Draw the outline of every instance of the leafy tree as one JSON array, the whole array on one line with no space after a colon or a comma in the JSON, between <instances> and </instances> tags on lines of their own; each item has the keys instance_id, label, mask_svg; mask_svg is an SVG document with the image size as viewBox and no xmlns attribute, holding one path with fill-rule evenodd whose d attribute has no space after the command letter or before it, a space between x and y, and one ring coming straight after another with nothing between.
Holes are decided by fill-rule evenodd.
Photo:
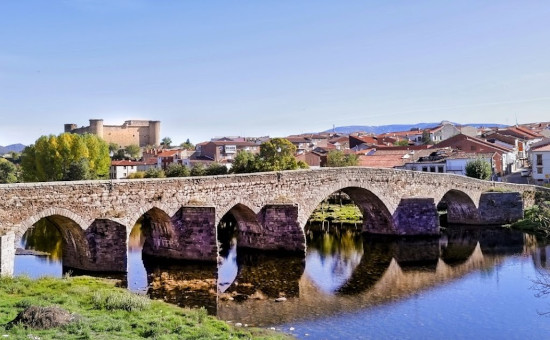
<instances>
[{"instance_id":1,"label":"leafy tree","mask_svg":"<svg viewBox=\"0 0 550 340\"><path fill-rule=\"evenodd\" d=\"M308 169L309 167L309 165L305 162L301 160L300 159L297 163L298 170L299 169Z\"/></svg>"},{"instance_id":2,"label":"leafy tree","mask_svg":"<svg viewBox=\"0 0 550 340\"><path fill-rule=\"evenodd\" d=\"M202 176L206 175L206 170L203 164L199 163L196 163L192 168L190 172L191 176Z\"/></svg>"},{"instance_id":3,"label":"leafy tree","mask_svg":"<svg viewBox=\"0 0 550 340\"><path fill-rule=\"evenodd\" d=\"M17 182L17 167L11 162L3 158L0 158L0 183L13 183Z\"/></svg>"},{"instance_id":4,"label":"leafy tree","mask_svg":"<svg viewBox=\"0 0 550 340\"><path fill-rule=\"evenodd\" d=\"M166 177L185 177L190 176L190 169L186 166L182 164L170 163L167 167L165 171Z\"/></svg>"},{"instance_id":5,"label":"leafy tree","mask_svg":"<svg viewBox=\"0 0 550 340\"><path fill-rule=\"evenodd\" d=\"M180 148L181 147L186 150L194 150L195 148L195 146L191 143L189 139L188 138L185 142L180 144Z\"/></svg>"},{"instance_id":6,"label":"leafy tree","mask_svg":"<svg viewBox=\"0 0 550 340\"><path fill-rule=\"evenodd\" d=\"M126 153L124 149L118 149L112 157L113 160L122 160L126 159Z\"/></svg>"},{"instance_id":7,"label":"leafy tree","mask_svg":"<svg viewBox=\"0 0 550 340\"><path fill-rule=\"evenodd\" d=\"M487 161L481 158L478 158L474 160L467 163L465 168L466 172L466 176L470 177L475 178L486 180L490 179L492 172L491 164Z\"/></svg>"},{"instance_id":8,"label":"leafy tree","mask_svg":"<svg viewBox=\"0 0 550 340\"><path fill-rule=\"evenodd\" d=\"M172 142L171 138L169 137L164 137L161 142L161 143L165 148L169 148Z\"/></svg>"},{"instance_id":9,"label":"leafy tree","mask_svg":"<svg viewBox=\"0 0 550 340\"><path fill-rule=\"evenodd\" d=\"M88 160L84 158L80 159L82 160L72 162L69 166L68 170L63 179L68 181L81 180L85 180L90 178L90 171L89 167Z\"/></svg>"},{"instance_id":10,"label":"leafy tree","mask_svg":"<svg viewBox=\"0 0 550 340\"><path fill-rule=\"evenodd\" d=\"M108 178L110 165L109 148L106 142L94 135L89 134L81 135L68 133L64 133L58 136L52 135L39 137L34 144L27 147L23 151L21 159L22 177L23 181L51 181L68 180L72 178L82 179L95 179ZM84 171L87 166L88 171ZM81 178L86 173L85 178Z\"/></svg>"},{"instance_id":11,"label":"leafy tree","mask_svg":"<svg viewBox=\"0 0 550 340\"><path fill-rule=\"evenodd\" d=\"M165 178L166 176L164 170L157 168L151 168L146 171L145 172L144 178Z\"/></svg>"},{"instance_id":12,"label":"leafy tree","mask_svg":"<svg viewBox=\"0 0 550 340\"><path fill-rule=\"evenodd\" d=\"M261 171L270 171L293 170L297 169L298 165L295 156L296 148L289 140L282 138L274 138L269 141L263 143L260 147L260 151L258 159L258 169Z\"/></svg>"},{"instance_id":13,"label":"leafy tree","mask_svg":"<svg viewBox=\"0 0 550 340\"><path fill-rule=\"evenodd\" d=\"M217 163L212 163L205 169L206 175L222 175L227 174L227 167L221 164Z\"/></svg>"},{"instance_id":14,"label":"leafy tree","mask_svg":"<svg viewBox=\"0 0 550 340\"><path fill-rule=\"evenodd\" d=\"M255 155L251 152L242 150L238 152L234 159L230 172L233 173L248 173L257 172L257 159Z\"/></svg>"},{"instance_id":15,"label":"leafy tree","mask_svg":"<svg viewBox=\"0 0 550 340\"><path fill-rule=\"evenodd\" d=\"M109 151L113 153L115 153L118 149L119 151L119 145L116 143L112 142L110 143L109 144Z\"/></svg>"},{"instance_id":16,"label":"leafy tree","mask_svg":"<svg viewBox=\"0 0 550 340\"><path fill-rule=\"evenodd\" d=\"M131 173L126 177L129 179L140 179L145 178L146 173L143 171L136 171L138 172Z\"/></svg>"},{"instance_id":17,"label":"leafy tree","mask_svg":"<svg viewBox=\"0 0 550 340\"><path fill-rule=\"evenodd\" d=\"M340 150L332 150L327 154L327 158L326 167L336 167L357 166L358 164L358 156L354 154L346 154Z\"/></svg>"},{"instance_id":18,"label":"leafy tree","mask_svg":"<svg viewBox=\"0 0 550 340\"><path fill-rule=\"evenodd\" d=\"M126 154L130 156L130 158L135 159L139 158L141 152L141 148L137 145L136 144L132 144L127 146L126 147L124 150Z\"/></svg>"},{"instance_id":19,"label":"leafy tree","mask_svg":"<svg viewBox=\"0 0 550 340\"><path fill-rule=\"evenodd\" d=\"M430 144L434 144L431 138L430 130L426 129L427 130L423 130L422 137L421 141L423 142L421 143L425 145Z\"/></svg>"},{"instance_id":20,"label":"leafy tree","mask_svg":"<svg viewBox=\"0 0 550 340\"><path fill-rule=\"evenodd\" d=\"M407 146L409 145L409 141L405 139L401 139L403 140L399 140L395 142L394 143L395 146Z\"/></svg>"}]
</instances>

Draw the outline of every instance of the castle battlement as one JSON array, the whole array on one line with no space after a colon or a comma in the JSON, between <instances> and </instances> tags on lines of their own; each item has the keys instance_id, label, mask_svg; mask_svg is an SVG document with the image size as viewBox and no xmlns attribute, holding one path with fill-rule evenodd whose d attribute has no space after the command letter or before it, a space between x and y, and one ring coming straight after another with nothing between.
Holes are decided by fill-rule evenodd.
<instances>
[{"instance_id":1,"label":"castle battlement","mask_svg":"<svg viewBox=\"0 0 550 340\"><path fill-rule=\"evenodd\" d=\"M64 131L72 133L83 134L87 133L94 134L103 139L108 143L115 143L122 147L134 144L139 145L140 147L160 145L160 121L146 120L127 120L121 125L104 125L103 119L90 119L90 125L85 127L78 128L76 124L65 124Z\"/></svg>"}]
</instances>

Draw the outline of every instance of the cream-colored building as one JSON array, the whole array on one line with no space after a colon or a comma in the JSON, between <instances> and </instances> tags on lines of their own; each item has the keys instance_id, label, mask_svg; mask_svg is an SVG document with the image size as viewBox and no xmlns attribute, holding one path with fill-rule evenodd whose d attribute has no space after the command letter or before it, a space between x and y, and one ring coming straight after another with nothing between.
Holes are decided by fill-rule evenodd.
<instances>
[{"instance_id":1,"label":"cream-colored building","mask_svg":"<svg viewBox=\"0 0 550 340\"><path fill-rule=\"evenodd\" d=\"M113 125L104 125L103 119L90 119L90 125L86 127L82 127L78 128L76 124L65 124L64 131L72 133L83 134L87 133L94 134L103 139L108 143L117 143L121 148L134 144L143 147L150 145L155 146L160 145L160 121L134 120L125 121L121 126Z\"/></svg>"}]
</instances>

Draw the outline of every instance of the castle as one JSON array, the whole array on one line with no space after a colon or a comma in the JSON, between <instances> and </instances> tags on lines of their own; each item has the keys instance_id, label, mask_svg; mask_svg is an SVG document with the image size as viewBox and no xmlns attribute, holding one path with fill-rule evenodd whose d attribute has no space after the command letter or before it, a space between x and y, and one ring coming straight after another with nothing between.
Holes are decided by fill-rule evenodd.
<instances>
[{"instance_id":1,"label":"castle","mask_svg":"<svg viewBox=\"0 0 550 340\"><path fill-rule=\"evenodd\" d=\"M82 127L78 128L76 124L65 124L64 129L65 132L80 134L88 133L96 135L104 140L108 143L116 143L122 148L134 144L139 145L140 147L160 145L160 121L132 120L125 121L121 126L111 125L104 125L103 119L90 119L90 125L87 127Z\"/></svg>"}]
</instances>

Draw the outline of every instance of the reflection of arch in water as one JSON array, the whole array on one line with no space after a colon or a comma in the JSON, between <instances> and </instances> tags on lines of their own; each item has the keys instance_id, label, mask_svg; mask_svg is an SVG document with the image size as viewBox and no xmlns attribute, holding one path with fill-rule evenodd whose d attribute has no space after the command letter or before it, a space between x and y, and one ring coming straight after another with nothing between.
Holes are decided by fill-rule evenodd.
<instances>
[{"instance_id":1,"label":"reflection of arch in water","mask_svg":"<svg viewBox=\"0 0 550 340\"><path fill-rule=\"evenodd\" d=\"M230 295L249 296L253 295L264 296L271 298L276 298L281 296L290 297L295 297L299 296L299 281L305 269L305 260L303 256L279 256L269 253L252 250L238 250L237 260L238 264L238 272L236 280L228 287L225 293Z\"/></svg>"},{"instance_id":2,"label":"reflection of arch in water","mask_svg":"<svg viewBox=\"0 0 550 340\"><path fill-rule=\"evenodd\" d=\"M148 288L147 293L150 298L163 300L183 307L194 308L204 307L210 315L215 315L217 311L216 272L216 263L211 263L184 261L158 261L158 259L144 255L143 261L147 275Z\"/></svg>"},{"instance_id":3,"label":"reflection of arch in water","mask_svg":"<svg viewBox=\"0 0 550 340\"><path fill-rule=\"evenodd\" d=\"M342 295L354 295L359 294L367 290L375 284L385 273L392 259L392 247L391 243L385 243L367 240L365 240L363 247L364 249L364 253L359 264L355 269L354 273L345 284L337 290L337 294Z\"/></svg>"},{"instance_id":4,"label":"reflection of arch in water","mask_svg":"<svg viewBox=\"0 0 550 340\"><path fill-rule=\"evenodd\" d=\"M453 189L446 192L441 199L438 206L445 205L447 210L447 223L452 224L460 223L461 224L475 224L480 222L480 216L476 204L469 195L459 190Z\"/></svg>"},{"instance_id":5,"label":"reflection of arch in water","mask_svg":"<svg viewBox=\"0 0 550 340\"><path fill-rule=\"evenodd\" d=\"M328 293L333 293L343 286L349 279L361 261L364 254L363 245L363 241L360 233L349 230L335 230L332 232L326 233L322 231L308 231L308 237L305 274L308 275L310 280L321 290Z\"/></svg>"},{"instance_id":6,"label":"reflection of arch in water","mask_svg":"<svg viewBox=\"0 0 550 340\"><path fill-rule=\"evenodd\" d=\"M348 186L330 192L325 196L319 197L306 208L305 215L306 213L308 219L314 210L329 196L334 193L341 191L348 195L353 202L358 206L363 216L363 231L384 234L395 234L396 232L392 216L385 202L381 198L371 191L367 189L355 186Z\"/></svg>"}]
</instances>

